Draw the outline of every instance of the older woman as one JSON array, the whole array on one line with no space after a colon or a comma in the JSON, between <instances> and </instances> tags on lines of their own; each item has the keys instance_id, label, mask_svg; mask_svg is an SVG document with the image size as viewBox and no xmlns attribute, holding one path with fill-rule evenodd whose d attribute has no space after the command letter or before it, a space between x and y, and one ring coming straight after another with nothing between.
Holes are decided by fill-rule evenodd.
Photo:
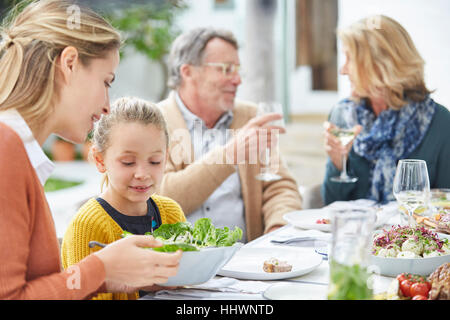
<instances>
[{"instance_id":1,"label":"older woman","mask_svg":"<svg viewBox=\"0 0 450 320\"><path fill-rule=\"evenodd\" d=\"M353 142L344 147L331 133L331 128L328 124L325 134L325 144L329 159L326 166L326 172L321 192L323 199L326 204L339 200L352 200L362 198L372 199L382 203L394 199L392 191L393 180L398 160L406 158L423 159L427 164L431 188L450 187L450 170L448 163L450 156L450 112L433 100L424 82L424 63L406 30L397 21L385 16L376 16L361 20L338 32L347 59L339 73L349 76L353 95L340 103L352 103L356 109L358 122L362 127ZM350 175L359 177L356 183L338 183L331 181L330 177L337 176L342 169L341 157L348 153L347 167Z\"/></svg>"}]
</instances>

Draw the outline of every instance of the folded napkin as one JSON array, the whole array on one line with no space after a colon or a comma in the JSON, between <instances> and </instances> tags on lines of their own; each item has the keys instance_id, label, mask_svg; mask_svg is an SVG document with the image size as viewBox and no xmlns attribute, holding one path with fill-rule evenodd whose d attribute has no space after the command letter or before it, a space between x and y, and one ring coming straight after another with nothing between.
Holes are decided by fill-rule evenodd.
<instances>
[{"instance_id":1,"label":"folded napkin","mask_svg":"<svg viewBox=\"0 0 450 320\"><path fill-rule=\"evenodd\" d=\"M206 290L190 289L178 289L176 290L166 290L158 291L153 297L153 299L164 300L259 300L263 298L261 293L255 294L234 293L228 292L218 292Z\"/></svg>"},{"instance_id":2,"label":"folded napkin","mask_svg":"<svg viewBox=\"0 0 450 320\"><path fill-rule=\"evenodd\" d=\"M338 209L357 209L370 207L374 207L377 205L376 201L367 199L357 199L359 200L345 201L336 201L332 203L325 207L325 208Z\"/></svg>"},{"instance_id":3,"label":"folded napkin","mask_svg":"<svg viewBox=\"0 0 450 320\"><path fill-rule=\"evenodd\" d=\"M231 292L254 293L260 293L265 291L271 284L266 282L260 281L256 281L246 280L246 281L225 277L220 278L214 278L202 284L191 286L186 286L185 288L199 289L226 292Z\"/></svg>"},{"instance_id":4,"label":"folded napkin","mask_svg":"<svg viewBox=\"0 0 450 320\"><path fill-rule=\"evenodd\" d=\"M186 286L182 288L173 290L161 290L155 293L155 298L162 299L176 299L177 297L180 299L196 298L215 299L221 298L226 299L259 299L264 291L272 284L271 282L255 281L244 281L236 279L224 277L219 278L214 278L202 284L190 286Z\"/></svg>"}]
</instances>

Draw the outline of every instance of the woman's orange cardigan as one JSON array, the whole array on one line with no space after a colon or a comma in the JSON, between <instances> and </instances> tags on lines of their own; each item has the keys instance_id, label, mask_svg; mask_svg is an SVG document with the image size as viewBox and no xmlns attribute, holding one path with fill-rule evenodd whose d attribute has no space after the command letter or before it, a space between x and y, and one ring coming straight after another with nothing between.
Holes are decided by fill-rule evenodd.
<instances>
[{"instance_id":1,"label":"woman's orange cardigan","mask_svg":"<svg viewBox=\"0 0 450 320\"><path fill-rule=\"evenodd\" d=\"M30 162L22 140L12 128L0 122L0 299L81 299L88 298L99 292L104 292L105 269L101 260L96 255L89 255L71 268L65 271L61 269L60 251L54 223L45 195L44 190Z\"/></svg>"}]
</instances>

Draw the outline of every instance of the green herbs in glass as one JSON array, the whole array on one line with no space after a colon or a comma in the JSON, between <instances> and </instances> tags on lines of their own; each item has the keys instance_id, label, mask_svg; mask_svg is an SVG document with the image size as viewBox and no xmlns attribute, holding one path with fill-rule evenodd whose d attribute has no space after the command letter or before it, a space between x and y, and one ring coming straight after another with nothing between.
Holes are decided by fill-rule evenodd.
<instances>
[{"instance_id":1,"label":"green herbs in glass","mask_svg":"<svg viewBox=\"0 0 450 320\"><path fill-rule=\"evenodd\" d=\"M330 282L328 292L328 300L370 300L373 296L372 290L367 286L370 275L367 271L367 269L359 265L360 264L347 265L339 263L333 260L330 260Z\"/></svg>"}]
</instances>

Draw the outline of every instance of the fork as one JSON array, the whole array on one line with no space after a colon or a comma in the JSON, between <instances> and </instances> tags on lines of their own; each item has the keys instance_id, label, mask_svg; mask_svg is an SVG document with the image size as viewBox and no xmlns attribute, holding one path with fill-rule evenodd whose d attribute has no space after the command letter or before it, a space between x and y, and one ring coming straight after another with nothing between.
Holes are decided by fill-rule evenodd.
<instances>
[{"instance_id":1,"label":"fork","mask_svg":"<svg viewBox=\"0 0 450 320\"><path fill-rule=\"evenodd\" d=\"M270 241L273 243L280 244L287 244L295 242L309 241L314 240L327 241L328 239L329 238L321 237L304 236L302 237L297 237L291 238L284 240L278 240L274 239Z\"/></svg>"},{"instance_id":2,"label":"fork","mask_svg":"<svg viewBox=\"0 0 450 320\"><path fill-rule=\"evenodd\" d=\"M89 241L89 244L88 244L90 248L94 248L96 246L102 247L103 248L107 246L106 244L96 241Z\"/></svg>"}]
</instances>

